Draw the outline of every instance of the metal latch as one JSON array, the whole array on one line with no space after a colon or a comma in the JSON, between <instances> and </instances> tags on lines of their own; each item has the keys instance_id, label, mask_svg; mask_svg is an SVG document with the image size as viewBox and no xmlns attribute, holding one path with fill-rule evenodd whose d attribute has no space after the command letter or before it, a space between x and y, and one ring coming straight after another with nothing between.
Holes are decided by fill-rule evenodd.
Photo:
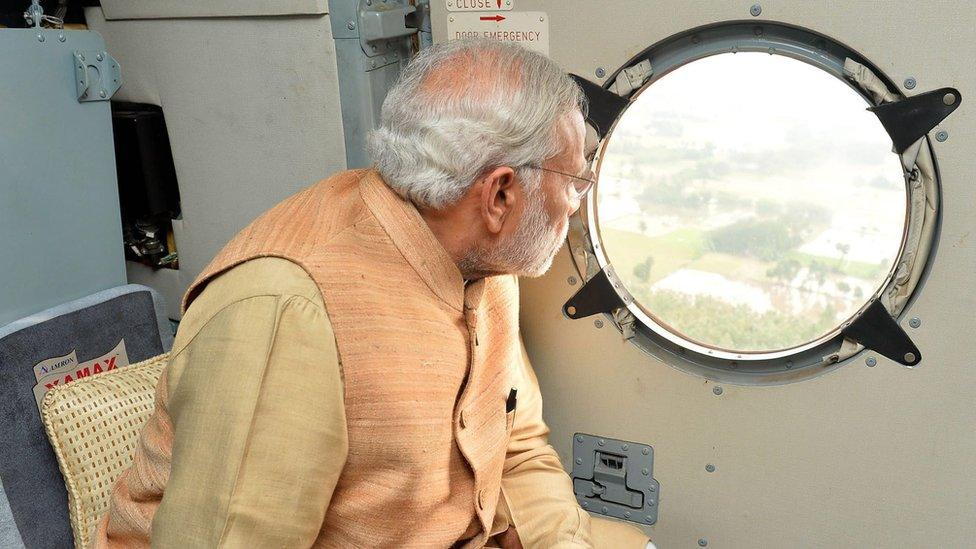
<instances>
[{"instance_id":1,"label":"metal latch","mask_svg":"<svg viewBox=\"0 0 976 549\"><path fill-rule=\"evenodd\" d=\"M572 474L574 491L581 506L589 511L647 525L656 523L659 485L653 477L653 449L648 445L577 433L574 437L573 453L574 465Z\"/></svg>"},{"instance_id":2,"label":"metal latch","mask_svg":"<svg viewBox=\"0 0 976 549\"><path fill-rule=\"evenodd\" d=\"M635 490L631 490L626 487L626 467L627 457L597 451L592 481L588 487L591 492L590 497L597 497L603 501L626 506L637 509L643 508L643 493ZM587 485L587 480L581 482Z\"/></svg>"},{"instance_id":3,"label":"metal latch","mask_svg":"<svg viewBox=\"0 0 976 549\"><path fill-rule=\"evenodd\" d=\"M121 70L118 62L105 51L87 51L75 50L73 54L76 90L79 102L106 101L110 99L122 84Z\"/></svg>"},{"instance_id":4,"label":"metal latch","mask_svg":"<svg viewBox=\"0 0 976 549\"><path fill-rule=\"evenodd\" d=\"M417 10L416 6L406 4L403 0L361 0L359 14L359 26L360 38L363 49L367 56L381 55L387 53L392 47L391 40L418 33L416 26L408 26L408 20L413 24L414 14Z\"/></svg>"}]
</instances>

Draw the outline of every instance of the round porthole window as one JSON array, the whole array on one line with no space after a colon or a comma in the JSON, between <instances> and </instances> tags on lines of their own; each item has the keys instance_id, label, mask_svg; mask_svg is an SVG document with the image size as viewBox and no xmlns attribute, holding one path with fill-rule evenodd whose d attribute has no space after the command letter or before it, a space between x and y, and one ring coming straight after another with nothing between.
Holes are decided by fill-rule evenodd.
<instances>
[{"instance_id":1,"label":"round porthole window","mask_svg":"<svg viewBox=\"0 0 976 549\"><path fill-rule=\"evenodd\" d=\"M723 28L675 39L641 55L653 66L653 76L630 95L630 102L602 142L595 163L598 181L585 210L587 253L601 268L612 269L615 289L625 297L629 320L638 330L637 343L651 351L678 354L697 371L723 372L739 381L782 382L824 371L824 360L843 346L842 330L891 285L904 254L912 215L912 171L892 149L892 140L874 112L869 94L841 73L848 52L818 36L791 28ZM591 268L579 253L574 255L582 269Z\"/></svg>"}]
</instances>

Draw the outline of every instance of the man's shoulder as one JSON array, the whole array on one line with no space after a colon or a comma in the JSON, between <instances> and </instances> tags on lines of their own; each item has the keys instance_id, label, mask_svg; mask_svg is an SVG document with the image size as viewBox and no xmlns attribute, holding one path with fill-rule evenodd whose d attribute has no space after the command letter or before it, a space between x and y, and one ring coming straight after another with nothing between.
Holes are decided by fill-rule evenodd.
<instances>
[{"instance_id":1,"label":"man's shoulder","mask_svg":"<svg viewBox=\"0 0 976 549\"><path fill-rule=\"evenodd\" d=\"M303 298L324 309L323 301L318 287L309 274L298 264L282 257L266 256L247 260L215 276L206 286L187 311L181 324L194 325L203 325L219 312L238 303L259 297L275 297L282 301L294 297Z\"/></svg>"},{"instance_id":2,"label":"man's shoulder","mask_svg":"<svg viewBox=\"0 0 976 549\"><path fill-rule=\"evenodd\" d=\"M267 256L249 259L218 275L208 283L200 298L209 295L218 305L258 296L303 297L311 301L322 301L318 287L310 275L298 264L286 258L274 256Z\"/></svg>"}]
</instances>

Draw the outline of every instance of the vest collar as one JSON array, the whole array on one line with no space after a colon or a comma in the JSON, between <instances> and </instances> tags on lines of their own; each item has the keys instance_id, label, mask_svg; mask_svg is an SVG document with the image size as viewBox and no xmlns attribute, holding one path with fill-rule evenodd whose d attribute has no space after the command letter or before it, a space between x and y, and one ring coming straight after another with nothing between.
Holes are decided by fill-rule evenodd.
<instances>
[{"instance_id":1,"label":"vest collar","mask_svg":"<svg viewBox=\"0 0 976 549\"><path fill-rule=\"evenodd\" d=\"M360 182L360 191L364 202L404 257L433 293L455 310L462 311L465 304L465 286L461 273L452 259L429 228L414 205L403 199L390 188L375 170L368 170Z\"/></svg>"}]
</instances>

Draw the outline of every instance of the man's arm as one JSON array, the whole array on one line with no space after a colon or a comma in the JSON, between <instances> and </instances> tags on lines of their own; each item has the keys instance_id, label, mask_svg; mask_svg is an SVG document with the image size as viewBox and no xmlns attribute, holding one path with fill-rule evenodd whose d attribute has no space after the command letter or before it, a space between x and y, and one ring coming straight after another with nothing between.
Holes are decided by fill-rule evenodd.
<instances>
[{"instance_id":1,"label":"man's arm","mask_svg":"<svg viewBox=\"0 0 976 549\"><path fill-rule=\"evenodd\" d=\"M542 401L537 380L522 345L520 365L516 374L518 390L514 424L509 443L502 481L502 496L507 504L512 523L523 546L527 548L540 547L591 547L589 517L577 504L569 477L563 469L556 453L547 441L548 429L542 418Z\"/></svg>"},{"instance_id":2,"label":"man's arm","mask_svg":"<svg viewBox=\"0 0 976 549\"><path fill-rule=\"evenodd\" d=\"M233 303L214 315L171 362L169 407L174 431L172 469L161 504L152 522L153 547L294 547L311 545L318 535L346 456L347 444L341 375L334 338L321 298L296 295L257 295Z\"/></svg>"},{"instance_id":3,"label":"man's arm","mask_svg":"<svg viewBox=\"0 0 976 549\"><path fill-rule=\"evenodd\" d=\"M575 498L570 478L563 469L557 454L547 441L548 429L542 418L542 401L536 377L522 345L518 377L518 397L515 422L508 449L502 483L502 496L506 501L510 520L522 545L526 548L543 547L566 547L627 548L640 549L653 546L640 530L624 523L596 518L591 520L588 514L580 508ZM506 508L500 503L501 513Z\"/></svg>"}]
</instances>

